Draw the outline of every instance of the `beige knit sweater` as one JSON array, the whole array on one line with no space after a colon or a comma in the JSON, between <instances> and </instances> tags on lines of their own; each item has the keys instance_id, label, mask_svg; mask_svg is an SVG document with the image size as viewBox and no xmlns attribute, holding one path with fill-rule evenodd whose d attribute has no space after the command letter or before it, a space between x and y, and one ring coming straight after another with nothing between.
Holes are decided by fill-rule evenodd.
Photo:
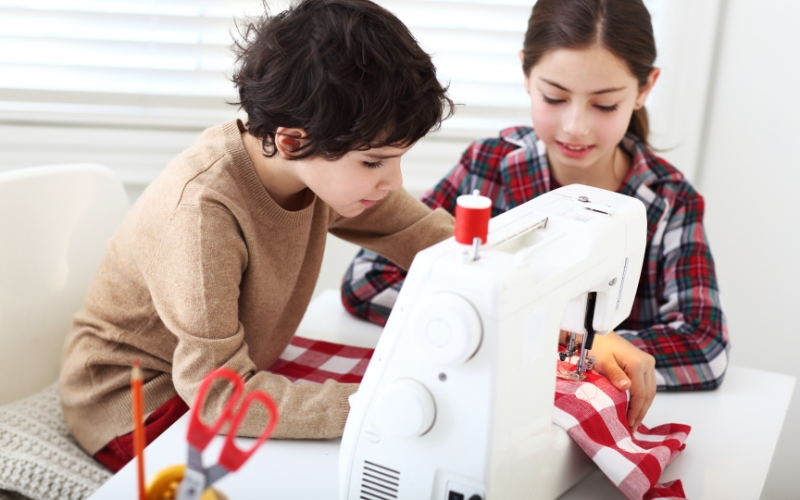
<instances>
[{"instance_id":1,"label":"beige knit sweater","mask_svg":"<svg viewBox=\"0 0 800 500\"><path fill-rule=\"evenodd\" d=\"M310 191L303 209L291 213L278 206L265 191L242 144L243 124L234 120L203 132L196 144L177 157L140 197L108 246L81 310L76 316L64 349L60 379L61 400L66 420L78 443L92 455L117 436L131 432L130 368L134 359L140 359L145 373L145 411L147 415L177 394L191 406L203 377L216 367L229 367L244 377L246 389L269 392L279 406L280 420L274 438L329 438L341 435L349 409L347 397L357 389L356 384L290 382L287 378L265 372L289 343L309 303L320 268L327 232L375 251L408 268L416 252L453 234L452 216L441 210L432 211L401 189L355 218L340 217ZM218 414L225 402L226 391L213 388L202 412L207 422ZM265 411L253 411L238 433L247 437L259 433L268 418Z\"/></svg>"}]
</instances>

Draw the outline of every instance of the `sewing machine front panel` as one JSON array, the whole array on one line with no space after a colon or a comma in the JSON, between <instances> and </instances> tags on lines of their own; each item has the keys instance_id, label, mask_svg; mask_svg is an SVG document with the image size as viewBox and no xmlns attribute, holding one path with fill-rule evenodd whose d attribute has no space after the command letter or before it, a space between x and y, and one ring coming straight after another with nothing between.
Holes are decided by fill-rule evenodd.
<instances>
[{"instance_id":1,"label":"sewing machine front panel","mask_svg":"<svg viewBox=\"0 0 800 500\"><path fill-rule=\"evenodd\" d=\"M464 495L464 499L556 498L592 469L591 463L563 431L551 424L559 330L566 326L578 333L584 332L585 297L589 291L598 293L593 327L602 333L616 326L629 313L641 265L646 225L642 203L628 197L583 186L569 186L547 194L492 220L487 244L481 247L479 260L469 260L469 250L450 239L417 254L359 390L353 397L340 453L341 499L380 498L449 500L451 491ZM591 200L591 209L577 201L579 195Z\"/></svg>"}]
</instances>

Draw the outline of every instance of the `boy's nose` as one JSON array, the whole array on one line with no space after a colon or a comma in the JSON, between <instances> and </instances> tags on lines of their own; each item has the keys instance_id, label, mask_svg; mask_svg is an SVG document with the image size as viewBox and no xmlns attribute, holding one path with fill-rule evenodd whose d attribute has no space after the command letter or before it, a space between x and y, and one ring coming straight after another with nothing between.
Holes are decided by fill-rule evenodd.
<instances>
[{"instance_id":1,"label":"boy's nose","mask_svg":"<svg viewBox=\"0 0 800 500\"><path fill-rule=\"evenodd\" d=\"M399 158L392 160L385 170L385 175L383 176L378 184L377 188L381 190L392 191L400 189L402 186L403 181Z\"/></svg>"}]
</instances>

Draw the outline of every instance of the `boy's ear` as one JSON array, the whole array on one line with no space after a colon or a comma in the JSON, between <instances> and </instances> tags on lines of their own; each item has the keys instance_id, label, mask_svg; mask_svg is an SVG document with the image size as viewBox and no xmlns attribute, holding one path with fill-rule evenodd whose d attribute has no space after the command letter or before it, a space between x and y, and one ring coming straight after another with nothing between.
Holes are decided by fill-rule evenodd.
<instances>
[{"instance_id":1,"label":"boy's ear","mask_svg":"<svg viewBox=\"0 0 800 500\"><path fill-rule=\"evenodd\" d=\"M300 149L306 144L308 135L304 129L298 128L291 128L279 127L276 129L275 140L275 147L284 159L291 159L296 153Z\"/></svg>"}]
</instances>

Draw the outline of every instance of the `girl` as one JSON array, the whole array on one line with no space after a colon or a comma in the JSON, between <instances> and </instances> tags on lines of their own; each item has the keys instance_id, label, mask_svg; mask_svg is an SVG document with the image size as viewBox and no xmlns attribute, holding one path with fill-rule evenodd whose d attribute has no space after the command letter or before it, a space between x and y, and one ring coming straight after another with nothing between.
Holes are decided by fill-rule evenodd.
<instances>
[{"instance_id":1,"label":"girl","mask_svg":"<svg viewBox=\"0 0 800 500\"><path fill-rule=\"evenodd\" d=\"M498 137L476 141L466 150L457 166L421 199L430 207L442 207L454 214L456 197L476 189L493 200L494 216L561 186L578 182L639 198L648 209L648 246L631 317L595 344L596 367L620 389L631 389L628 422L635 430L652 400L653 383L641 374L640 364L655 361L655 384L659 390L714 389L722 382L728 359L729 341L716 280L713 260L703 230L704 201L681 173L647 148L648 122L644 104L660 73L654 66L656 51L649 13L641 0L540 0L534 5L520 56L526 89L530 96L533 127L513 127L501 131ZM343 284L343 302L349 311L378 324L385 323L406 273L386 259L363 249L347 272ZM632 344L649 355L621 358L624 344Z\"/></svg>"}]
</instances>

